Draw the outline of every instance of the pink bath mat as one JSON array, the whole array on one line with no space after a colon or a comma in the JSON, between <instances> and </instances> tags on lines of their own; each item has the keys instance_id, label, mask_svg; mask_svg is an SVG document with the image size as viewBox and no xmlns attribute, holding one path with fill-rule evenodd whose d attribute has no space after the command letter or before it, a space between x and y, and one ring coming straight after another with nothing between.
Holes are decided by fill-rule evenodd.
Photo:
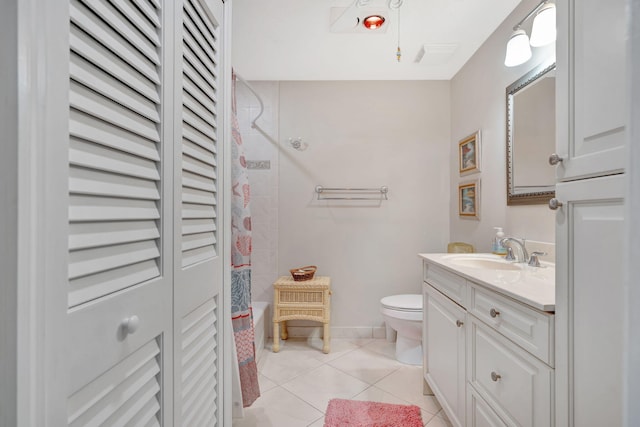
<instances>
[{"instance_id":1,"label":"pink bath mat","mask_svg":"<svg viewBox=\"0 0 640 427\"><path fill-rule=\"evenodd\" d=\"M336 399L332 399L328 405L325 417L324 427L423 427L419 406L411 405L406 405L392 404L377 402Z\"/></svg>"}]
</instances>

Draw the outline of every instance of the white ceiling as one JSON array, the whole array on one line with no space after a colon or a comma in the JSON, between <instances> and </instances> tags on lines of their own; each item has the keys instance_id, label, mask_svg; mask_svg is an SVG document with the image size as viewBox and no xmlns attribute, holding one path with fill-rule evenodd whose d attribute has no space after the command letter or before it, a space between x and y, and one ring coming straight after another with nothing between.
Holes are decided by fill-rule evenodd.
<instances>
[{"instance_id":1,"label":"white ceiling","mask_svg":"<svg viewBox=\"0 0 640 427\"><path fill-rule=\"evenodd\" d=\"M233 66L240 75L251 80L450 80L496 28L522 0L404 0L400 10L400 46L402 50L401 63L396 61L396 51L398 43L398 11L388 9L388 0L370 0L367 9L387 12L388 16L386 32L331 32L333 22L343 9L348 13L357 12L354 0L233 0L233 62ZM424 44L428 52L419 63L415 61Z\"/></svg>"}]
</instances>

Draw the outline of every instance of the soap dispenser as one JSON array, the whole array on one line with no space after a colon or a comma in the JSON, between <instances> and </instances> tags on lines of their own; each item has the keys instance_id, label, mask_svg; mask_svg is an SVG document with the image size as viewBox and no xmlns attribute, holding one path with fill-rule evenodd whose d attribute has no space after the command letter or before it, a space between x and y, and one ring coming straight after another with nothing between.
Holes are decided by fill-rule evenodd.
<instances>
[{"instance_id":1,"label":"soap dispenser","mask_svg":"<svg viewBox=\"0 0 640 427\"><path fill-rule=\"evenodd\" d=\"M504 233L502 227L494 227L495 231L496 229L496 234L492 242L492 253L499 255L506 255L507 251L505 247L504 247L502 243L502 239L504 238Z\"/></svg>"}]
</instances>

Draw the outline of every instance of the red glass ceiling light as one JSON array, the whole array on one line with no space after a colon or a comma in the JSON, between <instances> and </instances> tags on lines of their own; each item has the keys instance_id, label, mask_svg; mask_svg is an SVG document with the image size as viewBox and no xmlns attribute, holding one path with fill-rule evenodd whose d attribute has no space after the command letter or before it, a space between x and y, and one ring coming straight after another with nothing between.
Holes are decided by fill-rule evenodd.
<instances>
[{"instance_id":1,"label":"red glass ceiling light","mask_svg":"<svg viewBox=\"0 0 640 427\"><path fill-rule=\"evenodd\" d=\"M384 16L378 15L372 15L365 17L363 20L363 24L367 29L374 30L379 28L384 24L385 20Z\"/></svg>"}]
</instances>

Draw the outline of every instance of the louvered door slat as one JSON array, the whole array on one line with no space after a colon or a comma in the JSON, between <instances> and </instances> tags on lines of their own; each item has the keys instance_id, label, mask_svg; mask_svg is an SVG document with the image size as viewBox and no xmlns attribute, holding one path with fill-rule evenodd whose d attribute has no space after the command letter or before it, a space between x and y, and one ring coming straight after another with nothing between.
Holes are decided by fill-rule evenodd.
<instances>
[{"instance_id":1,"label":"louvered door slat","mask_svg":"<svg viewBox=\"0 0 640 427\"><path fill-rule=\"evenodd\" d=\"M187 108L183 108L183 120L191 126L206 136L216 133L217 129L216 123L213 121L207 122L209 121L204 120L199 116Z\"/></svg>"},{"instance_id":2,"label":"louvered door slat","mask_svg":"<svg viewBox=\"0 0 640 427\"><path fill-rule=\"evenodd\" d=\"M198 219L190 221L188 224L182 226L182 234L185 235L201 233L206 232L215 231L215 224L214 224L207 220L196 220Z\"/></svg>"},{"instance_id":3,"label":"louvered door slat","mask_svg":"<svg viewBox=\"0 0 640 427\"><path fill-rule=\"evenodd\" d=\"M216 398L216 383L205 383L205 386L200 394L196 395L193 403L188 407L193 408L197 408L199 410L191 409L184 414L183 412L185 425L196 426L200 426L203 418L207 417L210 410L208 406L208 402L215 402Z\"/></svg>"},{"instance_id":4,"label":"louvered door slat","mask_svg":"<svg viewBox=\"0 0 640 427\"><path fill-rule=\"evenodd\" d=\"M216 81L216 75L210 71L209 67L213 66L213 64L203 60L201 58L203 54L193 39L189 37L191 45L185 40L183 51L182 53L185 61L188 65L184 66L184 72L188 74L195 82L199 77L206 82L213 90L211 96L215 96L215 94L218 89L218 85ZM207 90L203 86L202 90Z\"/></svg>"},{"instance_id":5,"label":"louvered door slat","mask_svg":"<svg viewBox=\"0 0 640 427\"><path fill-rule=\"evenodd\" d=\"M137 114L87 88L72 81L71 85L70 102L72 108L79 110L92 115L99 119L153 141L160 142L160 137L159 132L155 123L149 120L145 120Z\"/></svg>"},{"instance_id":6,"label":"louvered door slat","mask_svg":"<svg viewBox=\"0 0 640 427\"><path fill-rule=\"evenodd\" d=\"M183 138L183 152L185 155L211 166L216 166L215 152L212 152L195 143L192 142L187 139ZM211 145L208 146L211 148Z\"/></svg>"},{"instance_id":7,"label":"louvered door slat","mask_svg":"<svg viewBox=\"0 0 640 427\"><path fill-rule=\"evenodd\" d=\"M184 105L191 111L207 122L214 122L216 117L215 109L212 103L208 108L204 104L203 100L199 100L195 99L187 90L185 90L183 100ZM204 101L206 101L205 97Z\"/></svg>"},{"instance_id":8,"label":"louvered door slat","mask_svg":"<svg viewBox=\"0 0 640 427\"><path fill-rule=\"evenodd\" d=\"M217 142L217 99L215 95L217 84L217 28L197 0L185 0L183 4L182 48L183 60L182 121L182 173L180 177L182 186L182 262L183 268L216 255L217 233L215 209L217 204L216 146Z\"/></svg>"},{"instance_id":9,"label":"louvered door slat","mask_svg":"<svg viewBox=\"0 0 640 427\"><path fill-rule=\"evenodd\" d=\"M70 86L69 219L69 305L74 306L94 300L159 276L161 232L161 130L162 73L160 68L161 48L161 12L158 5L140 1L140 7L127 0L70 0Z\"/></svg>"},{"instance_id":10,"label":"louvered door slat","mask_svg":"<svg viewBox=\"0 0 640 427\"><path fill-rule=\"evenodd\" d=\"M190 178L188 174L195 175L206 178L211 182L215 182L216 177L215 168L215 158L212 162L210 155L200 155L200 153L191 153L196 155L195 156L185 155L183 157L183 178ZM197 176L191 176L191 179L197 179ZM214 191L213 188L210 190Z\"/></svg>"},{"instance_id":11,"label":"louvered door slat","mask_svg":"<svg viewBox=\"0 0 640 427\"><path fill-rule=\"evenodd\" d=\"M130 44L132 48L141 53L157 67L160 63L159 55L156 48L151 41L144 36L131 22L128 18L124 16L109 2L105 0L94 0L86 4L91 10L95 14L104 22L110 26L121 39L126 41Z\"/></svg>"},{"instance_id":12,"label":"louvered door slat","mask_svg":"<svg viewBox=\"0 0 640 427\"><path fill-rule=\"evenodd\" d=\"M214 145L217 141L217 137L214 135L211 136L203 134L196 129L192 127L187 123L183 121L183 141L191 142L204 149L210 152L215 154L217 151L215 145ZM197 158L201 156L199 156L193 156ZM212 164L211 162L208 163Z\"/></svg>"},{"instance_id":13,"label":"louvered door slat","mask_svg":"<svg viewBox=\"0 0 640 427\"><path fill-rule=\"evenodd\" d=\"M156 162L139 157L130 155L98 145L79 140L72 137L70 141L70 147L69 162L73 165L116 174L123 175L154 181L160 180L160 177Z\"/></svg>"},{"instance_id":14,"label":"louvered door slat","mask_svg":"<svg viewBox=\"0 0 640 427\"><path fill-rule=\"evenodd\" d=\"M208 70L202 61L199 60L197 51L194 52L185 42L183 49L183 72L189 76L202 90L206 92L210 90L212 91L210 96L214 96L217 89L215 78Z\"/></svg>"},{"instance_id":15,"label":"louvered door slat","mask_svg":"<svg viewBox=\"0 0 640 427\"><path fill-rule=\"evenodd\" d=\"M155 200L160 199L159 190L155 181L145 180L117 174L108 173L81 168L70 168L70 174L69 187L71 192L75 194L96 195L115 197Z\"/></svg>"},{"instance_id":16,"label":"louvered door slat","mask_svg":"<svg viewBox=\"0 0 640 427\"><path fill-rule=\"evenodd\" d=\"M199 204L215 206L216 204L216 199L215 194L210 192L197 190L192 188L183 187L183 191L182 198L183 203Z\"/></svg>"},{"instance_id":17,"label":"louvered door slat","mask_svg":"<svg viewBox=\"0 0 640 427\"><path fill-rule=\"evenodd\" d=\"M206 42L207 46L211 51L215 51L215 46L217 45L216 36L211 32L212 28L204 23L201 17L206 16L206 12L201 8L198 2L192 2L186 1L184 4L184 10L189 19L184 22L193 23L197 28L198 33Z\"/></svg>"},{"instance_id":18,"label":"louvered door slat","mask_svg":"<svg viewBox=\"0 0 640 427\"><path fill-rule=\"evenodd\" d=\"M154 102L159 103L158 93L156 88L157 82L152 81L149 77L124 60L119 57L85 32L76 26L71 25L70 42L71 49L74 53L99 66L116 78L123 82L128 82L131 88Z\"/></svg>"},{"instance_id":19,"label":"louvered door slat","mask_svg":"<svg viewBox=\"0 0 640 427\"><path fill-rule=\"evenodd\" d=\"M83 4L76 0L72 0L71 5L70 12L72 23L83 29L84 31L117 55L123 60L139 71L156 84L160 84L160 78L157 72L157 64L148 59L140 50L133 48L131 44L121 36L113 31L107 24Z\"/></svg>"},{"instance_id":20,"label":"louvered door slat","mask_svg":"<svg viewBox=\"0 0 640 427\"><path fill-rule=\"evenodd\" d=\"M160 237L159 231L157 225L154 221L132 221L130 222L105 222L97 224L87 223L74 223L70 225L69 249L74 250L105 246L126 243L156 239Z\"/></svg>"},{"instance_id":21,"label":"louvered door slat","mask_svg":"<svg viewBox=\"0 0 640 427\"><path fill-rule=\"evenodd\" d=\"M128 427L143 427L151 425L159 425L158 419L156 415L160 408L157 399L150 399L129 419L126 423L121 425Z\"/></svg>"},{"instance_id":22,"label":"louvered door slat","mask_svg":"<svg viewBox=\"0 0 640 427\"><path fill-rule=\"evenodd\" d=\"M127 17L139 32L143 34L156 47L160 46L161 42L156 28L160 25L158 21L149 20L149 15L144 14L144 12L135 6L131 1L119 0L112 0L113 5L119 10L122 15Z\"/></svg>"},{"instance_id":23,"label":"louvered door slat","mask_svg":"<svg viewBox=\"0 0 640 427\"><path fill-rule=\"evenodd\" d=\"M212 425L203 422L214 419L217 410L216 405L218 367L217 348L217 308L216 299L210 299L183 318L182 325L182 404L183 426L201 426Z\"/></svg>"},{"instance_id":24,"label":"louvered door slat","mask_svg":"<svg viewBox=\"0 0 640 427\"><path fill-rule=\"evenodd\" d=\"M70 75L73 79L103 96L107 97L134 112L156 123L160 122L159 112L157 111L155 102L146 99L118 80L109 75L100 68L85 60L80 57L74 55L71 59Z\"/></svg>"},{"instance_id":25,"label":"louvered door slat","mask_svg":"<svg viewBox=\"0 0 640 427\"><path fill-rule=\"evenodd\" d=\"M189 172L185 170L183 173L183 186L204 191L212 192L216 192L215 182L213 179L205 177L195 174Z\"/></svg>"},{"instance_id":26,"label":"louvered door slat","mask_svg":"<svg viewBox=\"0 0 640 427\"><path fill-rule=\"evenodd\" d=\"M138 415L142 411L146 408L147 404L157 403L157 399L156 396L160 390L159 384L156 378L150 378L147 382L136 390L134 398L131 398L122 402L122 406L118 408L118 412L113 412L109 418L105 420L104 425L115 426L125 426L130 424Z\"/></svg>"},{"instance_id":27,"label":"louvered door slat","mask_svg":"<svg viewBox=\"0 0 640 427\"><path fill-rule=\"evenodd\" d=\"M122 267L91 275L78 278L70 282L68 298L68 303L71 308L102 296L111 294L121 289L124 289L136 284L144 282L159 276L160 272L158 264L153 260Z\"/></svg>"},{"instance_id":28,"label":"louvered door slat","mask_svg":"<svg viewBox=\"0 0 640 427\"><path fill-rule=\"evenodd\" d=\"M204 103L207 108L213 111L213 107L216 101L208 92L203 91L200 85L193 81L188 73L183 73L183 80L184 90L186 91L193 97ZM209 91L213 91L212 87ZM202 82L199 83L202 84Z\"/></svg>"},{"instance_id":29,"label":"louvered door slat","mask_svg":"<svg viewBox=\"0 0 640 427\"><path fill-rule=\"evenodd\" d=\"M160 213L156 202L151 200L138 200L128 199L106 198L82 196L70 195L69 219L73 222L88 221L92 222L129 220L133 221L149 219L160 219Z\"/></svg>"},{"instance_id":30,"label":"louvered door slat","mask_svg":"<svg viewBox=\"0 0 640 427\"><path fill-rule=\"evenodd\" d=\"M158 402L160 387L160 369L159 360L160 350L158 342L154 339L124 359L74 394L68 400L68 422L70 426L86 427L115 424L104 424L108 418L121 412L122 406L130 400L135 401L142 399L145 403L154 399ZM156 391L150 395L144 396L144 390ZM156 416L160 415L158 410Z\"/></svg>"},{"instance_id":31,"label":"louvered door slat","mask_svg":"<svg viewBox=\"0 0 640 427\"><path fill-rule=\"evenodd\" d=\"M156 242L153 240L148 241L132 243L115 246L109 246L78 251L71 251L69 257L69 278L72 279L79 277L97 273L133 264L158 258L160 254Z\"/></svg>"},{"instance_id":32,"label":"louvered door slat","mask_svg":"<svg viewBox=\"0 0 640 427\"><path fill-rule=\"evenodd\" d=\"M160 8L160 1L158 0L146 0L152 5L157 9Z\"/></svg>"},{"instance_id":33,"label":"louvered door slat","mask_svg":"<svg viewBox=\"0 0 640 427\"><path fill-rule=\"evenodd\" d=\"M121 152L133 155L131 161L135 161L135 157L138 157L159 162L160 158L157 145L153 142L123 129L112 125L103 121L96 117L92 117L90 114L72 110L70 113L70 132L71 136L82 140L94 142L103 146L115 149Z\"/></svg>"},{"instance_id":34,"label":"louvered door slat","mask_svg":"<svg viewBox=\"0 0 640 427\"><path fill-rule=\"evenodd\" d=\"M133 0L133 2L144 15L146 19L147 19L156 27L160 27L160 21L158 17L156 9L158 6L146 0Z\"/></svg>"},{"instance_id":35,"label":"louvered door slat","mask_svg":"<svg viewBox=\"0 0 640 427\"><path fill-rule=\"evenodd\" d=\"M191 49L194 52L198 54L198 59L209 71L215 79L216 73L211 70L216 70L217 66L217 62L215 52L211 46L207 44L199 30L187 16L185 16L184 24L185 30L183 36L186 43Z\"/></svg>"}]
</instances>

